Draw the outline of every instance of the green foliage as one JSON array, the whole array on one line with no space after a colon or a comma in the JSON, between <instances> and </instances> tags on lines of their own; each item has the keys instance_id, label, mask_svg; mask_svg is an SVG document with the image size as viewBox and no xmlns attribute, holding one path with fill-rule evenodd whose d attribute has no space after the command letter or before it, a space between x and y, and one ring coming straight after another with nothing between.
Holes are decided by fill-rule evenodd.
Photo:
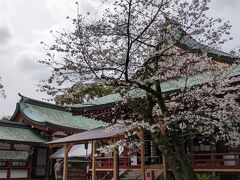
<instances>
[{"instance_id":1,"label":"green foliage","mask_svg":"<svg viewBox=\"0 0 240 180\"><path fill-rule=\"evenodd\" d=\"M111 94L115 88L112 86L106 86L94 84L88 85L80 85L76 84L71 87L72 88L67 89L64 93L60 95L56 95L56 96L54 99L54 100L58 105L71 104L78 104L84 102L85 100L89 100L107 95Z\"/></svg>"},{"instance_id":2,"label":"green foliage","mask_svg":"<svg viewBox=\"0 0 240 180\"><path fill-rule=\"evenodd\" d=\"M218 180L220 179L215 176L211 174L197 174L197 179L200 180Z\"/></svg>"}]
</instances>

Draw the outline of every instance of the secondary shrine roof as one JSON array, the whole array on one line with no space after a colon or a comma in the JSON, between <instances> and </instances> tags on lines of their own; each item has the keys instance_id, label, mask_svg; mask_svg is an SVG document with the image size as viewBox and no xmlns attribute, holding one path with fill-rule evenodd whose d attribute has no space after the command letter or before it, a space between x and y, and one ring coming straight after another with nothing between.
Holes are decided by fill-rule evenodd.
<instances>
[{"instance_id":1,"label":"secondary shrine roof","mask_svg":"<svg viewBox=\"0 0 240 180\"><path fill-rule=\"evenodd\" d=\"M81 116L72 116L72 113L68 111L65 107L39 101L30 98L24 97L22 95L22 97L18 104L17 103L17 108L11 120L16 122L15 117L16 119L19 113L23 116L25 122L35 127L47 128L64 129L71 130L69 129L76 130L87 130L96 128L107 124L102 121L96 120L94 119Z\"/></svg>"},{"instance_id":2,"label":"secondary shrine roof","mask_svg":"<svg viewBox=\"0 0 240 180\"><path fill-rule=\"evenodd\" d=\"M68 158L80 158L85 157L85 158L91 155L92 151L92 143L90 143L89 142L87 150L86 148L85 150L85 144L77 144L73 146L72 147L68 154ZM64 147L60 149L54 153L49 157L52 159L63 159L64 157Z\"/></svg>"},{"instance_id":3,"label":"secondary shrine roof","mask_svg":"<svg viewBox=\"0 0 240 180\"><path fill-rule=\"evenodd\" d=\"M42 144L48 141L41 137L39 133L29 127L29 126L22 124L14 122L6 121L0 121L0 141L2 142L17 143L36 144Z\"/></svg>"},{"instance_id":4,"label":"secondary shrine roof","mask_svg":"<svg viewBox=\"0 0 240 180\"><path fill-rule=\"evenodd\" d=\"M102 127L94 129L80 133L75 134L67 137L58 139L50 142L48 142L45 144L51 145L56 144L61 145L71 143L75 144L79 144L94 140L99 140L113 138L118 137L124 135L126 132L135 130L137 127L138 126L133 127L127 126L123 126L119 127L113 127L108 129L104 127Z\"/></svg>"}]
</instances>

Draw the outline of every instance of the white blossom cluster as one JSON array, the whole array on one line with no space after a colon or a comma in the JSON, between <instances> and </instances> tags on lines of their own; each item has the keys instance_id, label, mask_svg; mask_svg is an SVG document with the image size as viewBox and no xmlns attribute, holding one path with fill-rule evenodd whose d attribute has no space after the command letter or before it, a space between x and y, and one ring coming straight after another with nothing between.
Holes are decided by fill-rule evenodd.
<instances>
[{"instance_id":1,"label":"white blossom cluster","mask_svg":"<svg viewBox=\"0 0 240 180\"><path fill-rule=\"evenodd\" d=\"M100 154L105 154L114 153L112 152L116 151L121 155L124 151L125 149L129 150L127 151L129 156L130 155L134 154L139 151L141 144L141 142L137 139L130 140L122 139L123 140L119 140L113 144L100 146L97 150L99 153Z\"/></svg>"},{"instance_id":2,"label":"white blossom cluster","mask_svg":"<svg viewBox=\"0 0 240 180\"><path fill-rule=\"evenodd\" d=\"M0 81L0 96L4 97L5 98L6 97L4 89L4 87ZM1 82L1 78L0 76L0 80Z\"/></svg>"},{"instance_id":3,"label":"white blossom cluster","mask_svg":"<svg viewBox=\"0 0 240 180\"><path fill-rule=\"evenodd\" d=\"M209 78L210 82L194 87L186 87L183 91L178 93L172 94L167 105L171 112L172 112L170 117L167 117L165 123L167 123L170 129L173 122L179 124L183 122L187 125L183 131L183 135L194 134L200 134L206 137L209 137L216 140L216 141L223 140L230 144L240 144L240 133L239 129L240 121L240 103L239 98L240 92L239 75L238 77L226 78Z\"/></svg>"}]
</instances>

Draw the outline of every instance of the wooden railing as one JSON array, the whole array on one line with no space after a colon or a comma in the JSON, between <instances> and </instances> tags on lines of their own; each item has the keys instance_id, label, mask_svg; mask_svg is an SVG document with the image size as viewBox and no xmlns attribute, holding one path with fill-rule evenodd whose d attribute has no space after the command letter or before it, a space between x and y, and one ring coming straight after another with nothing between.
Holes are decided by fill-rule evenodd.
<instances>
[{"instance_id":1,"label":"wooden railing","mask_svg":"<svg viewBox=\"0 0 240 180\"><path fill-rule=\"evenodd\" d=\"M240 173L240 153L210 153L206 154L194 154L188 155L189 159L190 162L195 171L209 171L220 170L218 171L225 170L231 172L239 171ZM96 162L96 169L108 170L112 170L113 168L113 158L111 157L97 157ZM128 157L120 157L119 160L119 168L122 169L140 169L140 159L138 159L138 165L132 165L131 159ZM147 165L161 164L161 157L159 156L156 156L152 157L145 157L145 162L150 164ZM162 166L158 166L159 168Z\"/></svg>"},{"instance_id":2,"label":"wooden railing","mask_svg":"<svg viewBox=\"0 0 240 180\"><path fill-rule=\"evenodd\" d=\"M111 157L100 157L96 158L96 168L99 169L112 169L113 167L113 158ZM134 168L134 166L131 166L131 159L127 157L123 157L119 158L119 166L120 168L124 168L128 169L130 168Z\"/></svg>"},{"instance_id":3,"label":"wooden railing","mask_svg":"<svg viewBox=\"0 0 240 180\"><path fill-rule=\"evenodd\" d=\"M97 157L96 160L96 168L99 169L112 169L113 167L113 158L111 157ZM139 169L141 161L139 156L137 160L138 161L138 165L132 165L132 163L131 158L127 157L120 157L119 160L119 168L122 169ZM145 158L145 162L148 162L150 164L160 164L160 156L146 156ZM91 170L91 167L90 168Z\"/></svg>"},{"instance_id":4,"label":"wooden railing","mask_svg":"<svg viewBox=\"0 0 240 180\"><path fill-rule=\"evenodd\" d=\"M236 169L240 169L240 153L213 153L209 154L193 154L189 155L189 159L191 163L193 168L196 170L200 169L204 169L208 170L208 169L212 170L217 169L221 170L222 169L230 169L234 170Z\"/></svg>"}]
</instances>

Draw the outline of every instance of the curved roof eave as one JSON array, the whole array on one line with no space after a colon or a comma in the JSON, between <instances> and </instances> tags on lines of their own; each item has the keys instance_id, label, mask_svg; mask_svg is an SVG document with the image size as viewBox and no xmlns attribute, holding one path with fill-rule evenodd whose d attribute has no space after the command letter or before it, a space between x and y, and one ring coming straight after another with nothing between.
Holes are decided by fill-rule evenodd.
<instances>
[{"instance_id":1,"label":"curved roof eave","mask_svg":"<svg viewBox=\"0 0 240 180\"><path fill-rule=\"evenodd\" d=\"M47 122L39 122L32 119L28 117L20 107L19 106L19 110L23 116L25 120L26 121L28 121L25 123L29 123L29 125L36 127L37 127L42 130L46 130L45 131L52 128L53 129L57 129L65 131L67 131L71 130L76 132L83 131L85 130L83 129L73 128L71 127L61 126Z\"/></svg>"},{"instance_id":2,"label":"curved roof eave","mask_svg":"<svg viewBox=\"0 0 240 180\"><path fill-rule=\"evenodd\" d=\"M14 121L14 120L17 116L20 111L20 107L19 103L16 103L16 107L14 112L10 119L10 121Z\"/></svg>"},{"instance_id":3,"label":"curved roof eave","mask_svg":"<svg viewBox=\"0 0 240 180\"><path fill-rule=\"evenodd\" d=\"M64 107L62 106L56 106L53 104L42 102L37 100L31 99L24 97L23 96L19 102L18 102L15 115L12 119L16 118L19 114L23 117L27 124L28 124L37 128L41 130L48 131L48 129L51 129L57 131L66 131L79 132L95 128L104 125L105 123L101 121L99 122L95 119L84 117L75 119L77 118L73 116L72 116L71 112Z\"/></svg>"},{"instance_id":4,"label":"curved roof eave","mask_svg":"<svg viewBox=\"0 0 240 180\"><path fill-rule=\"evenodd\" d=\"M21 98L20 102L21 101L26 102L30 104L44 107L58 110L69 112L67 108L63 106L56 105L51 103L45 102L38 100L33 99L22 95L20 93L19 95Z\"/></svg>"}]
</instances>

